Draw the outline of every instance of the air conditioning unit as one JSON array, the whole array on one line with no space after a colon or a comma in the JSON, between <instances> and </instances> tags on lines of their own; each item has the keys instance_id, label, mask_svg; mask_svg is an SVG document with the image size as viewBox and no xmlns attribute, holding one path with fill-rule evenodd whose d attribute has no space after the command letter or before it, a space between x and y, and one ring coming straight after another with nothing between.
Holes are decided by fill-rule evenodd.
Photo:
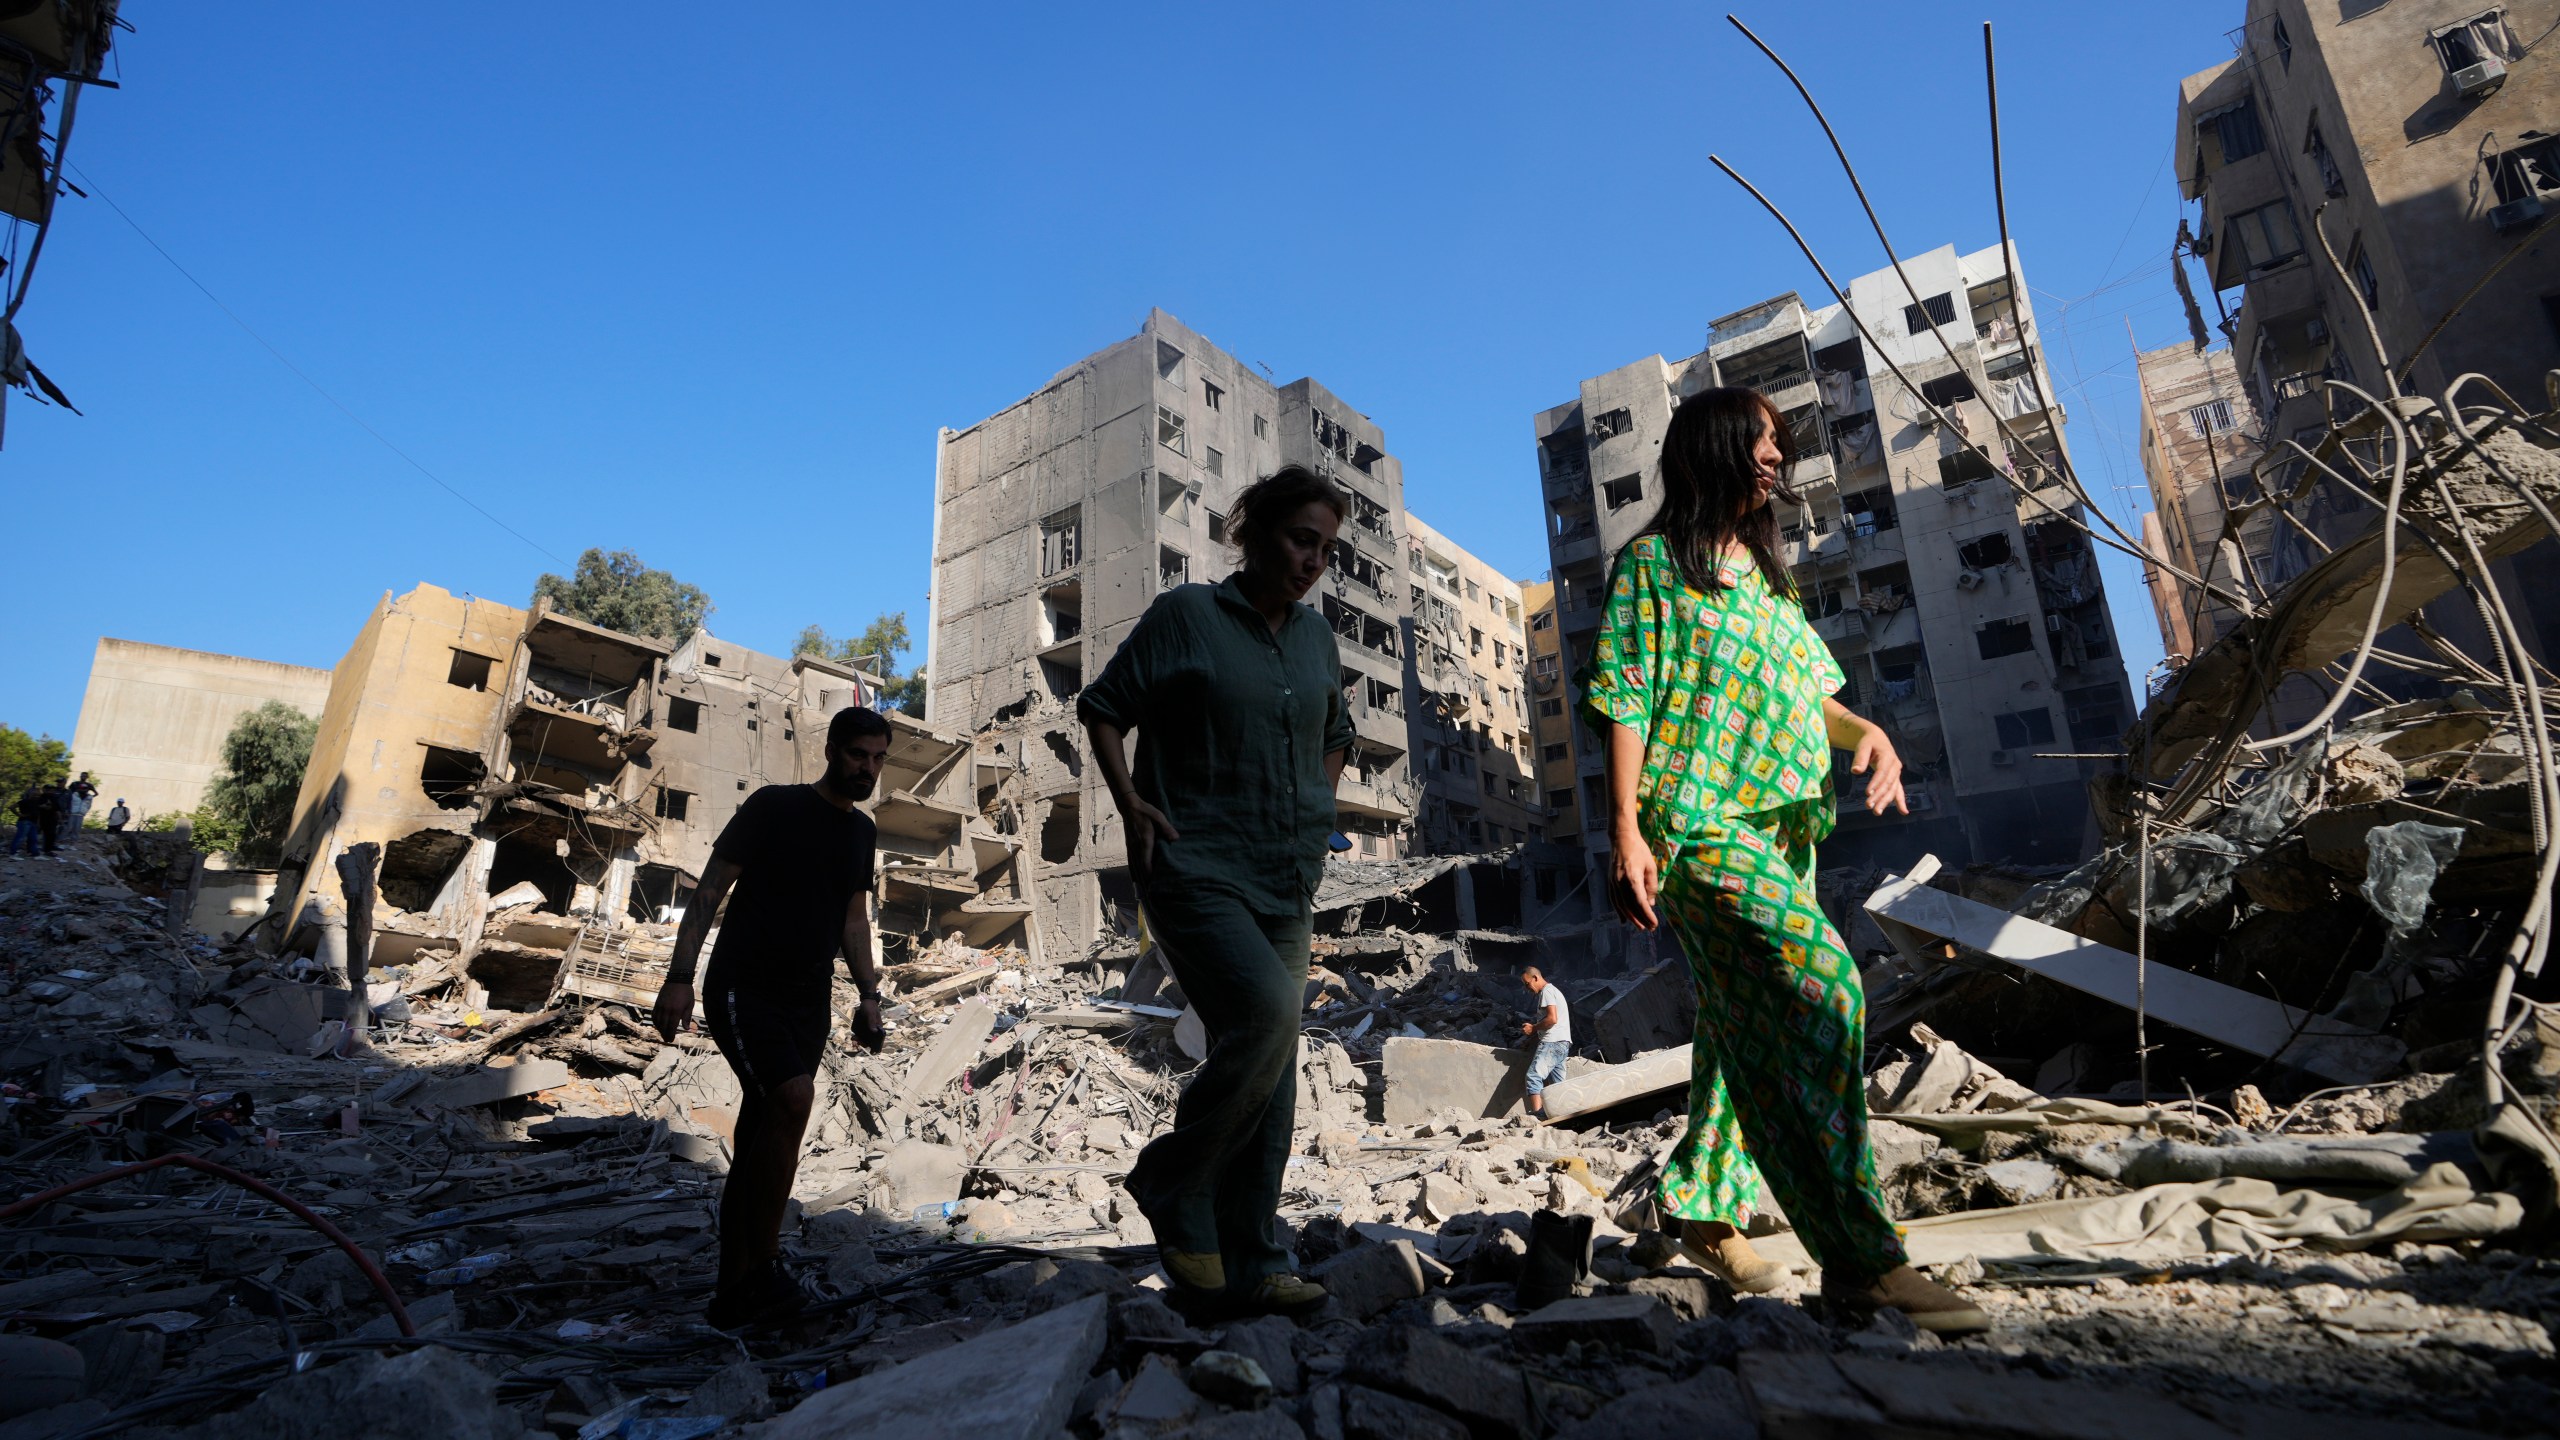
<instances>
[{"instance_id":1,"label":"air conditioning unit","mask_svg":"<svg viewBox=\"0 0 2560 1440\"><path fill-rule=\"evenodd\" d=\"M2457 92L2465 99L2480 99L2492 94L2503 85L2508 70L2502 59L2487 58L2453 72L2452 79Z\"/></svg>"},{"instance_id":2,"label":"air conditioning unit","mask_svg":"<svg viewBox=\"0 0 2560 1440\"><path fill-rule=\"evenodd\" d=\"M2014 752L2006 748L1998 748L1991 751L1989 755L1990 763L1995 766L2011 766L2015 764L2016 758Z\"/></svg>"},{"instance_id":3,"label":"air conditioning unit","mask_svg":"<svg viewBox=\"0 0 2560 1440\"><path fill-rule=\"evenodd\" d=\"M2545 215L2545 208L2539 197L2528 196L2494 207L2490 212L2489 219L2495 230L2502 233L2527 228L2540 222Z\"/></svg>"},{"instance_id":4,"label":"air conditioning unit","mask_svg":"<svg viewBox=\"0 0 2560 1440\"><path fill-rule=\"evenodd\" d=\"M1984 576L1978 570L1966 569L1960 572L1956 580L1958 587L1963 590L1969 591L1979 588L1984 582Z\"/></svg>"},{"instance_id":5,"label":"air conditioning unit","mask_svg":"<svg viewBox=\"0 0 2560 1440\"><path fill-rule=\"evenodd\" d=\"M2057 612L2051 612L2045 617L2049 633L2061 633L2067 628L2067 622L2064 616Z\"/></svg>"}]
</instances>

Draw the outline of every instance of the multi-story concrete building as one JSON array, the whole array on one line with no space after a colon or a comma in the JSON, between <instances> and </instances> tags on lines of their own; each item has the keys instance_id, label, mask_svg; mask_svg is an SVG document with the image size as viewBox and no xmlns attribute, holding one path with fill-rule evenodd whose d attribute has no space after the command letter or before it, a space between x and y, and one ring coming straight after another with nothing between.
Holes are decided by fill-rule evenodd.
<instances>
[{"instance_id":1,"label":"multi-story concrete building","mask_svg":"<svg viewBox=\"0 0 2560 1440\"><path fill-rule=\"evenodd\" d=\"M1544 812L1543 836L1551 841L1579 848L1583 836L1571 731L1575 722L1568 713L1556 608L1557 587L1550 579L1521 583L1523 604L1528 616L1529 690L1533 743L1536 747L1536 771Z\"/></svg>"},{"instance_id":2,"label":"multi-story concrete building","mask_svg":"<svg viewBox=\"0 0 2560 1440\"><path fill-rule=\"evenodd\" d=\"M1843 306L1810 309L1791 293L1715 321L1706 351L1672 362L1655 355L1582 383L1580 398L1535 417L1565 675L1589 652L1613 556L1649 524L1659 504L1659 446L1673 408L1709 385L1748 385L1771 395L1787 418L1804 506L1781 509L1785 550L1807 612L1849 676L1839 699L1889 728L1906 762L1912 816L1875 817L1864 809L1862 784L1842 774L1842 828L1822 853L1827 865L1904 864L1926 849L1950 861L2066 862L2082 857L2091 835L2085 753L2113 747L2134 713L2094 555L2055 467L2063 423L2034 344L2035 319L1996 248L1966 255L1947 247L1904 261L1917 299L1891 268L1851 282L1851 304L1875 339L1872 347ZM1586 853L1596 870L1608 856L1601 755L1579 724L1571 727ZM1958 434L1936 423L1921 395L1954 417ZM1885 362L1889 356L1919 389L1907 394Z\"/></svg>"},{"instance_id":3,"label":"multi-story concrete building","mask_svg":"<svg viewBox=\"0 0 2560 1440\"><path fill-rule=\"evenodd\" d=\"M1409 773L1407 635L1410 619L1401 470L1379 427L1312 378L1279 386L1158 309L1133 336L1074 363L1032 395L965 429L942 431L937 445L934 570L927 654L928 718L940 728L978 735L984 772L1002 777L988 803L1009 809L1023 834L1035 837L1028 879L1051 942L1077 946L1096 938L1110 913L1133 905L1120 826L1072 710L1075 695L1106 663L1156 594L1178 583L1221 579L1239 559L1226 545L1225 516L1242 487L1293 462L1339 483L1354 503L1317 605L1341 639L1344 692L1358 738L1337 796L1343 827L1362 859L1408 854L1418 792Z\"/></svg>"},{"instance_id":4,"label":"multi-story concrete building","mask_svg":"<svg viewBox=\"0 0 2560 1440\"><path fill-rule=\"evenodd\" d=\"M1405 517L1410 609L1406 665L1411 764L1420 783L1421 807L1415 818L1415 847L1423 854L1460 854L1523 844L1544 826L1527 702L1527 636L1521 587L1409 513Z\"/></svg>"},{"instance_id":5,"label":"multi-story concrete building","mask_svg":"<svg viewBox=\"0 0 2560 1440\"><path fill-rule=\"evenodd\" d=\"M2438 397L2461 375L2480 373L2528 406L2541 405L2544 373L2560 360L2560 231L2546 221L2560 199L2560 79L2544 39L2560 27L2560 0L2336 0L2247 0L2233 59L2185 78L2179 88L2175 153L2184 197L2197 203L2192 245L2210 276L2241 379L2262 415L2266 445L2317 435L2347 404L2322 382L2336 378L2382 394L2386 370L2363 319L2369 306L2385 356L2409 372L2408 387ZM2547 541L2499 564L2507 594L2522 597L2525 638L2548 660L2560 618L2560 551ZM2295 512L2327 540L2370 523L2368 504L2327 486ZM2428 607L2429 622L2460 646L2486 650L2485 630L2459 594ZM2389 690L2396 675L2369 676ZM2236 312L2221 297L2240 290Z\"/></svg>"},{"instance_id":6,"label":"multi-story concrete building","mask_svg":"<svg viewBox=\"0 0 2560 1440\"><path fill-rule=\"evenodd\" d=\"M332 680L329 670L104 637L97 644L73 740L71 772L91 771L103 794L94 812L100 822L114 799L125 799L138 827L154 815L188 813L202 804L207 787L222 768L222 746L238 717L273 700L315 717L323 710Z\"/></svg>"},{"instance_id":7,"label":"multi-story concrete building","mask_svg":"<svg viewBox=\"0 0 2560 1440\"><path fill-rule=\"evenodd\" d=\"M2243 618L2220 592L2247 595L2293 558L2277 554L2279 520L2263 509L2251 514L2237 533L2228 531L2235 509L2257 496L2252 470L2262 455L2260 414L2227 349L2207 349L2181 344L2135 354L2142 431L2137 449L2155 509L2144 517L2144 546L2168 565L2147 565L2145 574L2166 654L2192 657ZM2177 571L2203 578L2215 591L2181 579Z\"/></svg>"}]
</instances>

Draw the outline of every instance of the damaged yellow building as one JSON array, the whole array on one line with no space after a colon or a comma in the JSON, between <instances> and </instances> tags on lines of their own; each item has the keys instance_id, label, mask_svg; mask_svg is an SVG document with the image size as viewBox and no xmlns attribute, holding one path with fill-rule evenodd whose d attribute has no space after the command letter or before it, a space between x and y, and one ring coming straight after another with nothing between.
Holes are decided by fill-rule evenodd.
<instances>
[{"instance_id":1,"label":"damaged yellow building","mask_svg":"<svg viewBox=\"0 0 2560 1440\"><path fill-rule=\"evenodd\" d=\"M653 967L722 827L743 799L763 784L808 782L821 775L827 718L878 696L878 679L812 656L780 660L699 630L678 646L589 624L538 602L530 611L424 584L402 595L385 594L336 669L286 845L289 931L341 903L334 861L355 844L382 846L374 956L393 965L429 948L451 950L465 967L522 998L528 990L594 989L599 982L654 991ZM894 712L889 765L870 809L880 829L879 927L887 951L956 932L974 946L1026 941L1017 838L984 815L972 744Z\"/></svg>"}]
</instances>

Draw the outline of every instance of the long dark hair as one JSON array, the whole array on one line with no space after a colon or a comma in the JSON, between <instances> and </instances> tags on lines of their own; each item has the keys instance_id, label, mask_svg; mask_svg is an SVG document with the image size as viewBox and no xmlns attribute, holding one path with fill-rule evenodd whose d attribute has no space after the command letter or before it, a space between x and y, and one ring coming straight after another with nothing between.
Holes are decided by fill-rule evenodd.
<instances>
[{"instance_id":1,"label":"long dark hair","mask_svg":"<svg viewBox=\"0 0 2560 1440\"><path fill-rule=\"evenodd\" d=\"M1320 503L1332 509L1339 523L1349 518L1350 503L1339 486L1303 466L1290 464L1245 488L1236 498L1225 526L1226 543L1240 552L1249 564L1252 550L1266 533L1276 530L1309 503Z\"/></svg>"},{"instance_id":2,"label":"long dark hair","mask_svg":"<svg viewBox=\"0 0 2560 1440\"><path fill-rule=\"evenodd\" d=\"M1784 454L1771 498L1801 505L1801 497L1792 487L1793 447L1785 420L1768 396L1746 387L1719 387L1697 392L1674 410L1661 446L1662 505L1647 533L1660 533L1684 577L1692 586L1709 592L1723 588L1718 563L1727 546L1738 539L1749 551L1775 594L1792 595L1792 585L1778 550L1779 531L1774 503L1744 508L1752 497L1757 466L1752 456L1765 422Z\"/></svg>"}]
</instances>

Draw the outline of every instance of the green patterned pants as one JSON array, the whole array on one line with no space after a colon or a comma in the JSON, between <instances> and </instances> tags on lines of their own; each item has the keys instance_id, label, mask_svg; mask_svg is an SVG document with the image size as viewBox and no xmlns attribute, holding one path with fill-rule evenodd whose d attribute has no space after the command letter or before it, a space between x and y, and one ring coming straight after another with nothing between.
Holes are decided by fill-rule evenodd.
<instances>
[{"instance_id":1,"label":"green patterned pants","mask_svg":"<svg viewBox=\"0 0 2560 1440\"><path fill-rule=\"evenodd\" d=\"M1863 1077L1864 1003L1856 965L1817 903L1812 877L1812 821L1825 800L1725 821L1679 848L1663 871L1658 907L1690 959L1697 997L1688 1129L1666 1163L1659 1199L1670 1216L1743 1225L1753 1214L1765 1172L1787 1217L1816 1262L1849 1278L1872 1279L1904 1263L1904 1247L1881 1194L1868 1129Z\"/></svg>"}]
</instances>

